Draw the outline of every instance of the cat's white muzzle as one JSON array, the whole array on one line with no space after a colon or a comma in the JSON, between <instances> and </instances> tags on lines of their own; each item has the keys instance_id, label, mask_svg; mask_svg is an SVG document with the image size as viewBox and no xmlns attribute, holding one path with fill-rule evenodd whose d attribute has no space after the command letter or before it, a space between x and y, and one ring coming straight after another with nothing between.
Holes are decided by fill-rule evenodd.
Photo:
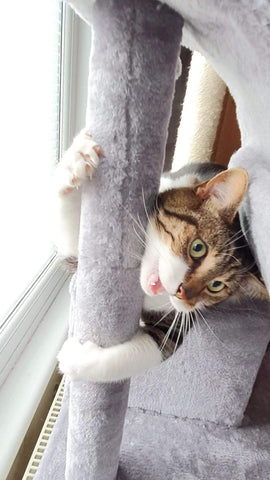
<instances>
[{"instance_id":1,"label":"cat's white muzzle","mask_svg":"<svg viewBox=\"0 0 270 480\"><path fill-rule=\"evenodd\" d=\"M185 261L173 253L166 244L163 243L154 232L155 231L149 229L147 237L147 243L141 266L141 270L140 279L142 288L146 294L151 296L161 294L165 291L171 296L176 294L179 286L183 281L188 269L188 266Z\"/></svg>"}]
</instances>

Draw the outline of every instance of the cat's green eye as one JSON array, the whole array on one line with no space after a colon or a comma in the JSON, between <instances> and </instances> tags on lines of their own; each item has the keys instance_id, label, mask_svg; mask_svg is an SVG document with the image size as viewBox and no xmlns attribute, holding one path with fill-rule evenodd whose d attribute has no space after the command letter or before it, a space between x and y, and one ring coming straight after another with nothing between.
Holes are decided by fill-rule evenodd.
<instances>
[{"instance_id":1,"label":"cat's green eye","mask_svg":"<svg viewBox=\"0 0 270 480\"><path fill-rule=\"evenodd\" d=\"M216 293L222 291L225 286L226 285L222 282L217 280L215 280L211 282L207 285L208 290L213 293Z\"/></svg>"},{"instance_id":2,"label":"cat's green eye","mask_svg":"<svg viewBox=\"0 0 270 480\"><path fill-rule=\"evenodd\" d=\"M203 257L207 252L207 248L204 242L200 239L197 239L193 241L190 247L190 256L195 259L197 259Z\"/></svg>"}]
</instances>

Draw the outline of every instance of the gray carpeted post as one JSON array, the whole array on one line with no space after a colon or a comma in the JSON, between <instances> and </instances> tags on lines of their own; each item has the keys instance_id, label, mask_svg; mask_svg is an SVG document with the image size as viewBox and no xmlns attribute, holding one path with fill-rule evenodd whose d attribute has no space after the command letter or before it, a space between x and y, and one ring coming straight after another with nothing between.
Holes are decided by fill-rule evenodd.
<instances>
[{"instance_id":1,"label":"gray carpeted post","mask_svg":"<svg viewBox=\"0 0 270 480\"><path fill-rule=\"evenodd\" d=\"M81 238L77 282L75 335L83 340L90 339L99 344L106 346L126 340L134 334L138 324L142 302L142 292L139 285L139 262L131 257L140 251L132 226L133 218L144 218L142 190L146 197L157 190L162 165L175 78L175 74L181 36L182 18L168 8L154 1L148 2L141 0L114 1L100 0L94 6L92 23L94 34L93 54L91 59L89 101L89 112L90 128L94 137L103 147L106 157L101 163L92 182L86 185L83 193L81 225ZM66 480L76 479L107 480L115 478L118 466L118 458L130 382L103 385L79 383L71 383L66 468Z\"/></svg>"},{"instance_id":2,"label":"gray carpeted post","mask_svg":"<svg viewBox=\"0 0 270 480\"><path fill-rule=\"evenodd\" d=\"M83 340L91 339L97 343L106 346L126 340L133 335L138 325L142 303L142 292L139 285L139 262L131 256L141 251L132 227L134 218L145 218L142 191L146 197L157 191L163 160L181 38L182 18L168 8L154 1L134 0L98 0L94 7L92 20L94 42L90 68L89 93L89 124L94 138L102 145L106 156L96 173L92 182L86 185L83 192L79 262L77 280L75 336ZM66 468L66 480L103 480L115 478L118 466L118 459L124 419L128 396L129 382L102 384L71 383Z\"/></svg>"},{"instance_id":3,"label":"gray carpeted post","mask_svg":"<svg viewBox=\"0 0 270 480\"><path fill-rule=\"evenodd\" d=\"M133 0L97 0L92 12L93 39L89 84L89 123L93 138L102 145L106 156L95 173L93 180L86 184L83 192L78 272L76 284L73 289L73 305L75 314L74 335L84 341L90 339L99 344L106 346L125 341L133 335L138 325L143 296L139 283L139 261L132 257L143 252L133 229L133 219L139 217L146 224L143 199L157 191L162 167L181 39L182 18L168 7L155 1ZM113 480L117 473L119 452L130 383L126 382L107 384L70 383L65 480ZM58 461L51 455L53 450L49 444L50 459L45 457L37 478L64 479L64 474ZM61 429L56 428L57 436L65 435L67 416L60 415ZM51 445L56 444L58 439L52 436ZM65 452L62 453L64 463Z\"/></svg>"}]
</instances>

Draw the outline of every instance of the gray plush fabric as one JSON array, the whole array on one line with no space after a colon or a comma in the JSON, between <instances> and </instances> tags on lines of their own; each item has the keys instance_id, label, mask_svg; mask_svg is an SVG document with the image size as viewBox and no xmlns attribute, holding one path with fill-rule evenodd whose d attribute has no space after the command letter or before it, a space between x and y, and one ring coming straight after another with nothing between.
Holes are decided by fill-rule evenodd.
<instances>
[{"instance_id":1,"label":"gray plush fabric","mask_svg":"<svg viewBox=\"0 0 270 480\"><path fill-rule=\"evenodd\" d=\"M204 313L206 324L202 318L196 328L192 329L182 347L166 362L146 374L132 379L129 401L129 406L183 418L198 419L222 425L241 425L245 408L248 403L260 363L265 352L270 334L270 311L268 303L256 302L248 300L237 307L232 302L228 301L218 308L212 308Z\"/></svg>"},{"instance_id":2,"label":"gray plush fabric","mask_svg":"<svg viewBox=\"0 0 270 480\"><path fill-rule=\"evenodd\" d=\"M138 246L132 234L129 213L143 215L141 191L142 185L146 196L156 190L162 163L181 26L181 17L151 0L96 0L71 0L79 13L94 24L95 44L90 77L89 116L95 138L103 145L106 154L92 186L84 190L81 242L76 300L74 285L73 302L76 308L75 334L83 339L90 338L105 345L129 339L137 325L142 298L138 283L138 265L129 255L129 251L138 253ZM251 391L270 336L269 306L253 301L238 306L228 303L207 313L208 327L202 322L200 332L191 332L176 356L157 369L132 381L129 404L121 450L120 465L117 476L118 480L247 480L265 480L270 478L270 430L269 354L265 358L249 402ZM228 84L235 98L242 136L243 148L232 158L232 164L246 167L250 176L250 190L242 210L242 222L253 247L268 287L270 283L268 236L270 222L269 177L270 138L268 133L270 56L270 6L267 0L166 0L168 4L185 18L184 37L185 44L202 52ZM113 480L116 476L118 456L129 385L125 382L111 385L72 384L70 393L66 480ZM65 401L55 430L36 478L64 480L68 395Z\"/></svg>"},{"instance_id":3,"label":"gray plush fabric","mask_svg":"<svg viewBox=\"0 0 270 480\"><path fill-rule=\"evenodd\" d=\"M117 480L248 480L268 480L270 476L270 352L269 349L262 363L242 424L242 428L228 427L211 422L204 422L197 418L191 419L168 414L160 414L160 411L146 410L140 407L128 408L122 444L122 450ZM172 384L171 378L169 382L170 388Z\"/></svg>"},{"instance_id":4,"label":"gray plush fabric","mask_svg":"<svg viewBox=\"0 0 270 480\"><path fill-rule=\"evenodd\" d=\"M106 346L129 339L134 333L139 321L143 297L139 282L139 262L131 255L143 253L132 227L132 217L140 216L142 222L146 224L142 192L146 198L157 192L163 164L168 125L171 109L182 29L182 18L166 6L162 6L155 1L133 0L97 0L92 15L94 44L91 55L89 101L89 123L94 139L103 146L106 157L101 163L91 183L86 184L83 192L78 272L76 286L73 290L73 305L77 316L72 329L74 334L82 340L89 339ZM69 416L67 439L66 467L63 460L60 473L58 464L52 478L64 478L79 480L109 480L116 476L122 431L128 396L129 381L103 385L79 383L70 383ZM50 471L53 471L53 461L47 457L41 465L37 478L47 478L46 462L50 461ZM52 436L51 444L58 441Z\"/></svg>"},{"instance_id":5,"label":"gray plush fabric","mask_svg":"<svg viewBox=\"0 0 270 480\"><path fill-rule=\"evenodd\" d=\"M122 452L117 480L269 480L270 450L269 445L270 431L270 420L268 416L268 423L263 429L256 425L250 425L240 429L223 427L210 422L206 424L198 419L190 420L178 418L140 409L128 409L122 445Z\"/></svg>"},{"instance_id":6,"label":"gray plush fabric","mask_svg":"<svg viewBox=\"0 0 270 480\"><path fill-rule=\"evenodd\" d=\"M198 395L200 398L199 386L204 383L200 377L202 364L214 369L207 357L207 348L201 350L198 343L198 349L192 350L197 338L191 331L192 338L184 341L183 350L189 355L184 366L180 349L176 355L178 361L165 364L143 378L132 380L130 406L127 413L122 444L120 462L117 480L209 480L269 480L270 472L270 348L267 352L262 363L240 428L224 426L213 419L207 422L202 420L204 407L208 410L208 403L215 411L219 411L219 404L213 404L211 397L216 391L223 392L220 403L224 402L224 397L228 394L233 403L234 399L231 392L224 391L223 366L219 365L220 379L209 371L209 380L206 387L209 393L208 397L203 396L203 404L199 417L190 417L192 408L194 415L193 396L198 404ZM244 364L250 365L254 359L251 351L250 357L245 357L241 373L237 364L233 374L240 374L239 383L245 382ZM216 343L226 356L233 352L230 348L234 341L230 336L223 345L216 339ZM196 370L189 372L191 353L198 355ZM190 381L188 385L179 376L179 363ZM207 328L204 324L201 336L207 335ZM216 325L209 319L211 327ZM229 333L232 325L227 328ZM243 345L247 340L243 339Z\"/></svg>"}]
</instances>

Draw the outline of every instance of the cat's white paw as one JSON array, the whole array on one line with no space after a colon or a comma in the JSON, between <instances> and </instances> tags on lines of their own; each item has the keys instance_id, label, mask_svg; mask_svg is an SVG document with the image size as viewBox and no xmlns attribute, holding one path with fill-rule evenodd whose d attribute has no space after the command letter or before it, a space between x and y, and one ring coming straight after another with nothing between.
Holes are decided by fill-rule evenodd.
<instances>
[{"instance_id":1,"label":"cat's white paw","mask_svg":"<svg viewBox=\"0 0 270 480\"><path fill-rule=\"evenodd\" d=\"M58 355L59 367L60 371L68 376L71 380L76 381L80 380L89 381L99 381L100 369L100 363L102 360L102 354L106 350L91 342L89 340L82 345L77 338L72 337L67 339Z\"/></svg>"},{"instance_id":2,"label":"cat's white paw","mask_svg":"<svg viewBox=\"0 0 270 480\"><path fill-rule=\"evenodd\" d=\"M69 193L75 189L80 187L82 183L87 177L91 178L95 169L98 167L100 159L104 154L102 148L93 139L88 129L85 128L76 136L70 148L65 153L58 166L56 173L56 178L57 188L60 193L65 194Z\"/></svg>"}]
</instances>

